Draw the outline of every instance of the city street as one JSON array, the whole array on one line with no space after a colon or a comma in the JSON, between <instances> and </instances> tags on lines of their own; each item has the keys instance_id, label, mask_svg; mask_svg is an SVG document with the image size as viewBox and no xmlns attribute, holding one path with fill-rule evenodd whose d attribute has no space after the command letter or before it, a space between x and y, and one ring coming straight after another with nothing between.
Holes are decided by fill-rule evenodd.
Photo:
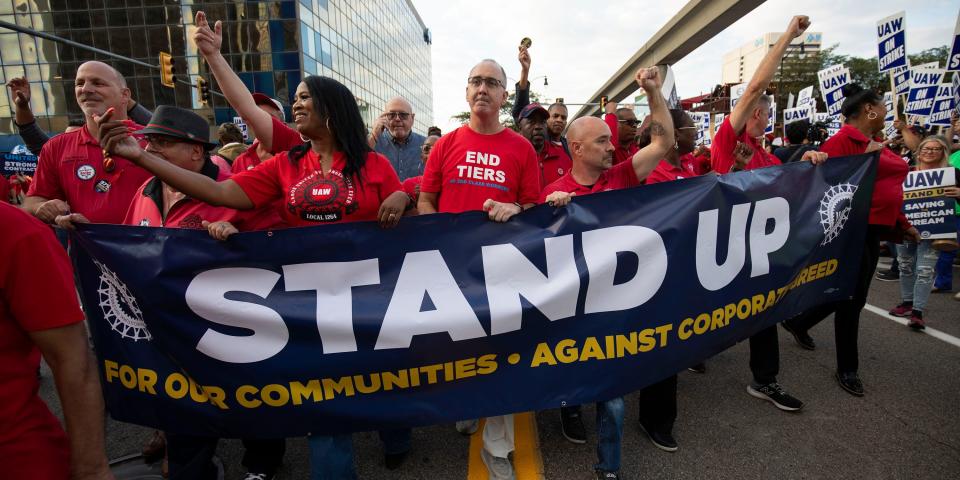
<instances>
[{"instance_id":1,"label":"city street","mask_svg":"<svg viewBox=\"0 0 960 480\"><path fill-rule=\"evenodd\" d=\"M932 294L927 314L928 333L917 333L887 317L869 310L862 314L860 332L860 372L867 395L858 399L841 390L834 379L835 359L832 321L825 321L810 332L818 343L815 351L801 350L784 330L780 329L781 381L787 391L807 403L800 413L785 413L746 394L745 387L749 380L748 349L745 342L707 361L707 374L681 372L679 380L679 416L674 432L680 447L676 453L666 453L654 447L637 425L637 402L634 394L628 397L623 449L623 478L651 478L684 479L723 478L767 479L774 478L952 479L960 477L960 375L960 302L953 300L953 294ZM479 458L479 433L470 438L459 435L450 424L414 430L412 454L397 471L385 470L380 442L374 432L354 434L359 477L372 479L485 478ZM596 440L593 406L583 407L588 436L586 445L574 445L561 436L557 410L536 413L535 426L518 415L516 463L519 478L592 479ZM108 421L108 453L111 459L138 452L150 435L151 429ZM309 457L305 439L290 439L280 479L308 479ZM242 478L242 447L238 440L223 440L218 453L225 466L227 479ZM874 281L868 303L884 311L898 303L899 283ZM45 368L41 394L59 414L50 372Z\"/></svg>"}]
</instances>

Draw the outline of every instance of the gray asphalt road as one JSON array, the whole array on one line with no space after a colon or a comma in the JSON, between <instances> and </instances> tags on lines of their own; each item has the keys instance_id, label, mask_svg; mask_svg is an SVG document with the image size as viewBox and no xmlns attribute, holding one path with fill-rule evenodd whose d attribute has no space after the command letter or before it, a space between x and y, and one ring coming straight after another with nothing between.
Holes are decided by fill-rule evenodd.
<instances>
[{"instance_id":1,"label":"gray asphalt road","mask_svg":"<svg viewBox=\"0 0 960 480\"><path fill-rule=\"evenodd\" d=\"M748 348L744 342L710 360L706 374L681 373L679 381L679 416L674 433L681 448L674 454L655 449L637 426L637 399L628 396L622 471L624 478L702 479L707 478L783 479L804 478L856 479L960 479L960 348L866 311L860 319L861 374L867 393L863 398L854 398L836 386L832 320L824 321L811 332L818 344L816 352L799 349L790 335L780 329L781 367L780 381L788 391L807 403L803 411L792 414L779 411L770 404L750 397L744 390L749 379ZM396 471L385 470L379 441L373 432L353 435L360 478L466 479L469 439L456 433L450 425L417 429L414 433L414 450L406 463ZM557 411L538 412L536 420L546 479L591 479L595 452L594 408L587 405L584 410L589 439L586 445L572 445L561 436ZM926 315L928 326L960 338L960 304L949 295L933 294ZM112 458L139 451L151 432L146 428L108 421L108 453ZM305 439L290 439L281 479L304 479L309 476L308 453ZM227 479L242 478L240 441L223 440L217 452L224 460ZM873 282L868 302L887 310L899 301L899 283ZM46 369L41 395L60 413L50 374ZM960 288L960 269L954 271Z\"/></svg>"}]
</instances>

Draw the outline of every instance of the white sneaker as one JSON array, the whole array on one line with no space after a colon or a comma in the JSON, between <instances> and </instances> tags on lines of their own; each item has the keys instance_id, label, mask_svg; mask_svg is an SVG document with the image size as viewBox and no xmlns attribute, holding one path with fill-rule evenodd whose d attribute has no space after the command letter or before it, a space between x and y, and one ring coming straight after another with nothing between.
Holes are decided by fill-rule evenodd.
<instances>
[{"instance_id":1,"label":"white sneaker","mask_svg":"<svg viewBox=\"0 0 960 480\"><path fill-rule=\"evenodd\" d=\"M474 419L470 420L456 421L456 430L460 433L464 435L471 435L475 433L478 429L479 425L479 419Z\"/></svg>"},{"instance_id":2,"label":"white sneaker","mask_svg":"<svg viewBox=\"0 0 960 480\"><path fill-rule=\"evenodd\" d=\"M486 466L489 474L489 480L516 480L513 466L509 458L501 457L496 457L491 454L483 447L481 450L481 458Z\"/></svg>"}]
</instances>

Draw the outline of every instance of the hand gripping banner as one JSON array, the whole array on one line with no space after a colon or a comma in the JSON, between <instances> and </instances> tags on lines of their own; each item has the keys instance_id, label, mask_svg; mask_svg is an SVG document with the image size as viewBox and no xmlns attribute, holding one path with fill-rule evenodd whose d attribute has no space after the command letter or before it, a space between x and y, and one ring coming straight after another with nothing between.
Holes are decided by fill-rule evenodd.
<instances>
[{"instance_id":1,"label":"hand gripping banner","mask_svg":"<svg viewBox=\"0 0 960 480\"><path fill-rule=\"evenodd\" d=\"M502 224L487 220L482 212L404 218L396 229L384 230L369 222L239 234L220 244L202 231L110 225L85 225L72 235L74 258L110 413L116 419L180 433L229 437L280 437L416 426L597 401L627 394L682 370L817 304L849 298L863 246L876 160L868 155L831 159L817 168L806 162L721 176L714 175L574 198L568 207L539 206Z\"/></svg>"}]
</instances>

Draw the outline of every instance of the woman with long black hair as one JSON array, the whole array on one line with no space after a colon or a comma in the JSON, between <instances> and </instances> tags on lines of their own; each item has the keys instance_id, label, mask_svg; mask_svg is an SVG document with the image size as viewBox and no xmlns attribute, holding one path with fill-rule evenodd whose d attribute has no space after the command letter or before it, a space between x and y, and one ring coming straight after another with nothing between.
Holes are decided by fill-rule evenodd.
<instances>
[{"instance_id":1,"label":"woman with long black hair","mask_svg":"<svg viewBox=\"0 0 960 480\"><path fill-rule=\"evenodd\" d=\"M869 216L867 234L861 257L859 271L852 298L815 308L783 323L801 347L812 350L816 346L807 331L832 313L834 314L837 357L836 377L841 387L852 395L864 396L864 389L858 374L858 329L860 312L866 303L866 298L879 256L879 241L904 238L920 241L919 232L911 226L901 210L903 199L902 184L908 172L908 166L898 155L883 146L877 139L884 127L886 111L883 99L876 91L864 89L855 83L842 87L845 98L840 109L845 119L845 125L821 146L821 151L832 157L850 156L879 151L879 160Z\"/></svg>"},{"instance_id":2,"label":"woman with long black hair","mask_svg":"<svg viewBox=\"0 0 960 480\"><path fill-rule=\"evenodd\" d=\"M354 221L378 220L383 227L394 227L411 203L387 158L371 151L366 139L366 130L353 94L345 86L333 79L319 76L308 76L298 87L292 109L296 129L306 139L304 143L264 161L253 169L239 173L226 180L218 182L207 176L177 167L159 156L142 150L122 122L112 120L111 110L99 119L101 146L110 153L128 158L160 178L164 183L190 197L212 205L244 210L266 206L282 198L281 218L291 227ZM310 436L312 478L355 478L351 435ZM209 231L215 238L223 239L238 231L226 221L210 224ZM406 455L406 450L392 453ZM409 449L408 440L402 448Z\"/></svg>"}]
</instances>

